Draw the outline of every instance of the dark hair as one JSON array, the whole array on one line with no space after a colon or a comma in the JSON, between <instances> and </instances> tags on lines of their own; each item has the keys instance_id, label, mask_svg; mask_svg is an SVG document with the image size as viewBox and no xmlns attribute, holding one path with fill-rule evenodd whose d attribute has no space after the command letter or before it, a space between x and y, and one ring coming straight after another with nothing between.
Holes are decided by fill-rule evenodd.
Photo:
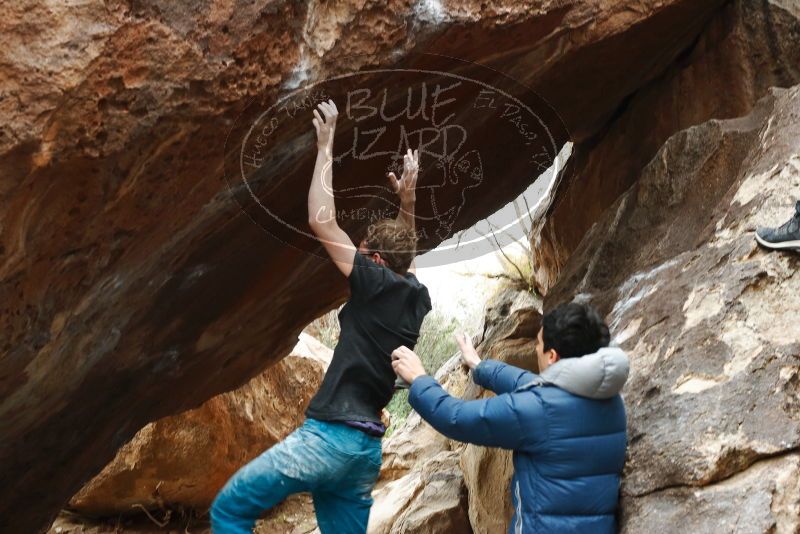
<instances>
[{"instance_id":1,"label":"dark hair","mask_svg":"<svg viewBox=\"0 0 800 534\"><path fill-rule=\"evenodd\" d=\"M566 304L562 304L544 315L542 321L544 352L554 348L561 358L578 357L596 352L601 348L609 345L610 339L609 329L593 306L573 302Z\"/></svg>"},{"instance_id":2,"label":"dark hair","mask_svg":"<svg viewBox=\"0 0 800 534\"><path fill-rule=\"evenodd\" d=\"M384 219L371 224L368 228L364 243L370 253L378 252L383 260L384 259L391 270L404 275L407 271L416 254L417 236L413 229L401 222L393 219Z\"/></svg>"}]
</instances>

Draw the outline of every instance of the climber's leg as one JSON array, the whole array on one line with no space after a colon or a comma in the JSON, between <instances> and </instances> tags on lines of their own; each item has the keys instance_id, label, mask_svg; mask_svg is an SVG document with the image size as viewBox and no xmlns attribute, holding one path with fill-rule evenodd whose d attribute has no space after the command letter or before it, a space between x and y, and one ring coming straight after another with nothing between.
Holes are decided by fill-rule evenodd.
<instances>
[{"instance_id":1,"label":"climber's leg","mask_svg":"<svg viewBox=\"0 0 800 534\"><path fill-rule=\"evenodd\" d=\"M306 491L312 491L322 482L337 477L347 464L350 457L335 453L327 444L325 435L319 431L320 422L308 418L304 424L286 438L240 469L226 484L215 499L211 509L212 534L250 534L256 521L264 511L278 504L290 494Z\"/></svg>"},{"instance_id":2,"label":"climber's leg","mask_svg":"<svg viewBox=\"0 0 800 534\"><path fill-rule=\"evenodd\" d=\"M373 502L371 494L379 477L381 462L381 450L380 439L366 435L357 430L341 425L331 443L347 453L351 458L346 470L336 479L318 486L312 493L318 525L322 534L337 534L341 533L356 534L366 533L370 510Z\"/></svg>"},{"instance_id":3,"label":"climber's leg","mask_svg":"<svg viewBox=\"0 0 800 534\"><path fill-rule=\"evenodd\" d=\"M355 493L313 492L313 498L315 511L318 525L322 534L334 534L338 533L359 534L366 533L370 510L373 502L370 486L370 492Z\"/></svg>"},{"instance_id":4,"label":"climber's leg","mask_svg":"<svg viewBox=\"0 0 800 534\"><path fill-rule=\"evenodd\" d=\"M212 534L251 534L256 521L264 512L282 501L291 494L307 490L308 486L305 482L288 477L279 471L276 466L274 450L279 444L269 449L237 471L228 481L216 497L210 511Z\"/></svg>"}]
</instances>

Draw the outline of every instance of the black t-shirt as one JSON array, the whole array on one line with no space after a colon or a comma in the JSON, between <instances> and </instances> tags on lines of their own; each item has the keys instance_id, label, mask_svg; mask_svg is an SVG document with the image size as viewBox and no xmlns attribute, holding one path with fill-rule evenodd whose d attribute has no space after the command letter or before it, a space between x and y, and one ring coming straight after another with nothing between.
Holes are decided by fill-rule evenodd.
<instances>
[{"instance_id":1,"label":"black t-shirt","mask_svg":"<svg viewBox=\"0 0 800 534\"><path fill-rule=\"evenodd\" d=\"M369 421L380 422L380 412L390 401L396 376L391 365L391 352L401 345L413 349L418 339L420 327L425 316L432 308L428 289L418 281L414 274L398 275L388 268L377 264L356 252L352 271L349 277L351 297L339 313L340 336L330 364L319 390L307 407L306 416L315 419L333 421Z\"/></svg>"}]
</instances>

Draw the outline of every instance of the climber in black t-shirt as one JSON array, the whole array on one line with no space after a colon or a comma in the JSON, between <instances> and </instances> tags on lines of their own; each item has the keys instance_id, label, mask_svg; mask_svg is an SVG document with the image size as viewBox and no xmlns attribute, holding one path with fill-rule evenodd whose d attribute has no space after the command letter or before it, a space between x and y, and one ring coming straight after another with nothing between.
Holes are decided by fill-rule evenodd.
<instances>
[{"instance_id":1,"label":"climber in black t-shirt","mask_svg":"<svg viewBox=\"0 0 800 534\"><path fill-rule=\"evenodd\" d=\"M319 104L312 121L317 134L317 159L308 197L309 224L338 268L349 280L351 297L339 314L341 332L333 357L319 390L308 407L304 424L286 438L240 469L226 484L210 508L213 534L249 534L259 516L292 493L311 492L321 534L365 533L372 501L371 493L379 475L381 463L381 437L385 431L379 414L392 397L395 378L390 355L397 346L415 347L423 318L432 308L427 288L416 279L414 261L417 241L414 224L415 189L419 165L419 152L409 150L404 159L404 172L399 180L390 172L389 179L400 200L400 212L396 220L381 220L369 226L366 237L357 247L336 222L332 180L332 145L338 112L332 100Z\"/></svg>"}]
</instances>

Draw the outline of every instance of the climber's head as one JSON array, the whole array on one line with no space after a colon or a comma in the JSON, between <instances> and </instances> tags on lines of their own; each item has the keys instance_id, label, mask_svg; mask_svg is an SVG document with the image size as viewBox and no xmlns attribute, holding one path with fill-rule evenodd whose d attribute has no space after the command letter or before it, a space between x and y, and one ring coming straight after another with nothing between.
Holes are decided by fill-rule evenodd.
<instances>
[{"instance_id":1,"label":"climber's head","mask_svg":"<svg viewBox=\"0 0 800 534\"><path fill-rule=\"evenodd\" d=\"M591 305L574 303L562 304L544 315L541 328L537 337L536 350L540 373L560 359L564 358L579 357L597 352L601 348L609 345L610 338L609 329L596 310Z\"/></svg>"},{"instance_id":2,"label":"climber's head","mask_svg":"<svg viewBox=\"0 0 800 534\"><path fill-rule=\"evenodd\" d=\"M368 228L366 237L362 240L358 248L358 253L366 256L376 263L387 266L393 271L404 276L416 254L417 237L413 229L401 222L391 219L384 219L372 223Z\"/></svg>"}]
</instances>

